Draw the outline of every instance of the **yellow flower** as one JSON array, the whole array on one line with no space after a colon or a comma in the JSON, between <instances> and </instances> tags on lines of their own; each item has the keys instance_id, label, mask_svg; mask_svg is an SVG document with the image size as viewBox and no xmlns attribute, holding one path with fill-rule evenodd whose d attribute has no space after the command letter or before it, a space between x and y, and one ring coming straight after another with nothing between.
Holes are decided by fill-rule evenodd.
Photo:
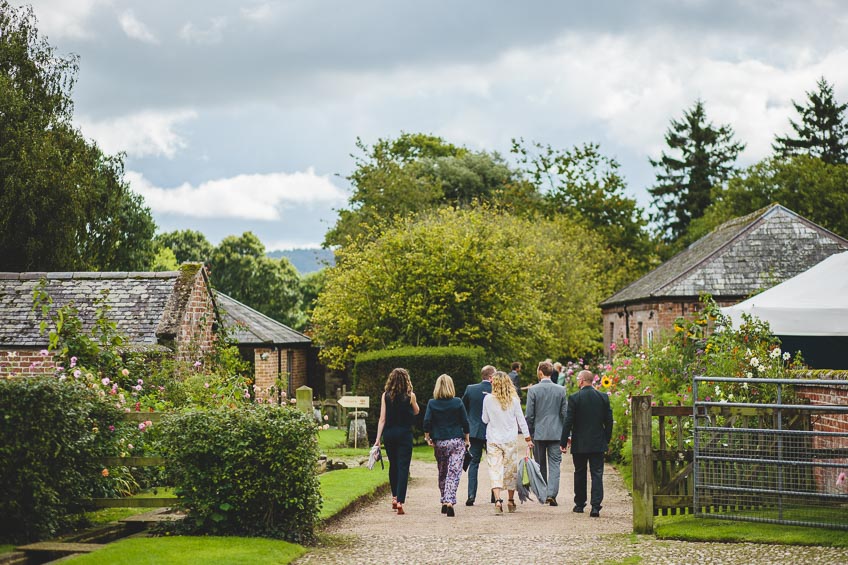
<instances>
[{"instance_id":1,"label":"yellow flower","mask_svg":"<svg viewBox=\"0 0 848 565\"><path fill-rule=\"evenodd\" d=\"M611 379L607 376L604 376L601 381L601 385L605 388L609 388L610 387L612 383Z\"/></svg>"}]
</instances>

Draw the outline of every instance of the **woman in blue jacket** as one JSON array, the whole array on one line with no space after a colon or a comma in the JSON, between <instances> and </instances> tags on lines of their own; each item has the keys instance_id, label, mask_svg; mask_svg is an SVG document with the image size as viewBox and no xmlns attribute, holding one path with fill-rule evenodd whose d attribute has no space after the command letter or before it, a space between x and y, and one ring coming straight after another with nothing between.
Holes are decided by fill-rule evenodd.
<instances>
[{"instance_id":1,"label":"woman in blue jacket","mask_svg":"<svg viewBox=\"0 0 848 565\"><path fill-rule=\"evenodd\" d=\"M434 447L439 473L438 481L441 495L442 513L450 517L456 516L454 507L457 501L456 497L462 470L463 459L466 450L470 445L468 415L461 399L455 396L455 388L452 378L444 373L437 380L434 388L433 399L429 401L426 409L423 426L427 443Z\"/></svg>"}]
</instances>

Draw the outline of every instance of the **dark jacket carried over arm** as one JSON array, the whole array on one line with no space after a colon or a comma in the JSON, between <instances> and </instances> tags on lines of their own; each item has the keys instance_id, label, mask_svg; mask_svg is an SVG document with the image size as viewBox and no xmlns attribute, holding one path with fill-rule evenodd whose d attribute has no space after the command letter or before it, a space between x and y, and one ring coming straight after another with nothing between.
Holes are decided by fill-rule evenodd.
<instances>
[{"instance_id":1,"label":"dark jacket carried over arm","mask_svg":"<svg viewBox=\"0 0 848 565\"><path fill-rule=\"evenodd\" d=\"M566 446L570 434L572 453L606 453L612 433L613 420L609 397L607 394L598 391L591 386L585 386L568 398L568 408L561 440L561 446Z\"/></svg>"}]
</instances>

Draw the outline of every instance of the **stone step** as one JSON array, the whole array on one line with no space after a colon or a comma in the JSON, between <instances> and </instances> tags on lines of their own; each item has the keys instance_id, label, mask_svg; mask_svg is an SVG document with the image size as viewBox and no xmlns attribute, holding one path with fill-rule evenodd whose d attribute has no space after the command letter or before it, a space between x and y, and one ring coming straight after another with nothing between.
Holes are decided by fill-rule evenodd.
<instances>
[{"instance_id":1,"label":"stone step","mask_svg":"<svg viewBox=\"0 0 848 565\"><path fill-rule=\"evenodd\" d=\"M118 522L132 524L146 524L170 521L178 521L185 518L185 514L181 514L170 512L166 509L159 509L154 511L136 515L120 519Z\"/></svg>"},{"instance_id":2,"label":"stone step","mask_svg":"<svg viewBox=\"0 0 848 565\"><path fill-rule=\"evenodd\" d=\"M64 555L73 554L90 553L107 546L105 544L87 543L59 542L38 542L17 547L16 551L22 551L27 553Z\"/></svg>"}]
</instances>

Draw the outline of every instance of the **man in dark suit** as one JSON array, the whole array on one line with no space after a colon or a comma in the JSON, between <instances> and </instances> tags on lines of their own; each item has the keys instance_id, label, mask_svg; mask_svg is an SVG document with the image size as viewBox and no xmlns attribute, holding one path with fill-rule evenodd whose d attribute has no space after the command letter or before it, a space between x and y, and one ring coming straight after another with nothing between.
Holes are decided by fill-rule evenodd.
<instances>
[{"instance_id":1,"label":"man in dark suit","mask_svg":"<svg viewBox=\"0 0 848 565\"><path fill-rule=\"evenodd\" d=\"M594 377L591 371L584 370L577 375L577 382L580 390L568 397L568 408L560 442L560 450L565 453L570 442L575 470L574 475L574 512L583 513L587 498L587 461L589 466L591 477L591 517L599 517L603 495L603 476L604 456L611 438L613 423L613 418L608 395L598 391L592 386Z\"/></svg>"},{"instance_id":2,"label":"man in dark suit","mask_svg":"<svg viewBox=\"0 0 848 565\"><path fill-rule=\"evenodd\" d=\"M534 445L535 457L539 464L541 473L547 484L547 493L545 502L553 506L558 506L556 499L560 482L560 467L562 459L560 444L567 407L567 400L564 388L552 382L551 378L553 367L550 362L544 361L537 366L537 376L540 382L527 390L526 419Z\"/></svg>"},{"instance_id":3,"label":"man in dark suit","mask_svg":"<svg viewBox=\"0 0 848 565\"><path fill-rule=\"evenodd\" d=\"M520 400L522 400L522 391L520 383L521 362L513 362L511 365L511 370L508 375L514 386L517 394Z\"/></svg>"},{"instance_id":4,"label":"man in dark suit","mask_svg":"<svg viewBox=\"0 0 848 565\"><path fill-rule=\"evenodd\" d=\"M462 398L469 419L470 429L470 444L471 462L468 469L468 498L465 506L473 506L476 498L478 483L478 471L483 449L486 442L486 425L482 420L482 409L484 396L491 393L492 389L491 380L497 370L494 366L488 365L481 369L481 382L467 386Z\"/></svg>"}]
</instances>

